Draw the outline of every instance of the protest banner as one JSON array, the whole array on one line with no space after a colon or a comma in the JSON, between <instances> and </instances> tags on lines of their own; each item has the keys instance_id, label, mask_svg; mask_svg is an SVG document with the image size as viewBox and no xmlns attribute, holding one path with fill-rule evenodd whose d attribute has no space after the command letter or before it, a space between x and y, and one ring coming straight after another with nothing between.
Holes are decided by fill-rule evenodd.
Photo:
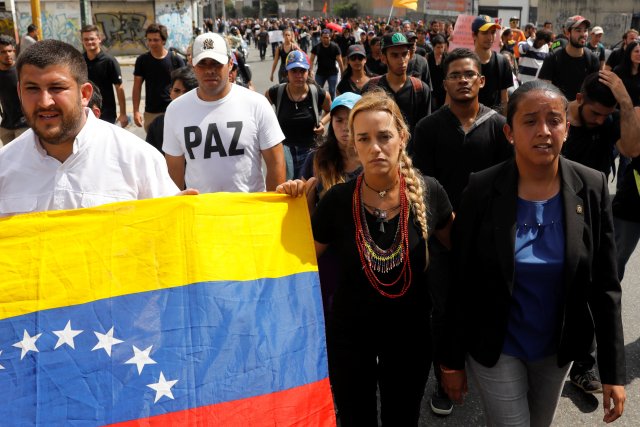
<instances>
[{"instance_id":1,"label":"protest banner","mask_svg":"<svg viewBox=\"0 0 640 427\"><path fill-rule=\"evenodd\" d=\"M476 17L471 15L459 15L456 20L455 26L451 40L449 42L449 52L456 48L466 48L474 51L474 43L471 28L473 21ZM499 52L500 50L500 40L501 30L497 30L495 40L492 46L492 50ZM500 24L497 20L496 23Z\"/></svg>"}]
</instances>

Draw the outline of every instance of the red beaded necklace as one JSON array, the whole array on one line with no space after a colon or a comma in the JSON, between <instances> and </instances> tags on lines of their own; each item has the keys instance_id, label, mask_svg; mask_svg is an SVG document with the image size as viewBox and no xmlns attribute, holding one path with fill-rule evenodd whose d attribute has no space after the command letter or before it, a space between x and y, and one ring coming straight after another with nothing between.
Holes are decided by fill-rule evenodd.
<instances>
[{"instance_id":1,"label":"red beaded necklace","mask_svg":"<svg viewBox=\"0 0 640 427\"><path fill-rule=\"evenodd\" d=\"M373 287L382 295L389 298L397 298L403 296L408 290L411 284L412 276L410 265L408 228L409 212L408 202L406 194L406 184L403 176L399 173L400 193L400 210L396 236L391 247L385 250L379 248L370 235L365 216L365 212L362 200L362 191L363 173L357 179L353 199L352 210L356 229L355 234L356 244L365 274ZM402 268L397 278L392 283L385 283L378 279L376 273L385 273L402 264ZM396 294L387 293L383 288L388 288L398 283L403 278L403 288Z\"/></svg>"}]
</instances>

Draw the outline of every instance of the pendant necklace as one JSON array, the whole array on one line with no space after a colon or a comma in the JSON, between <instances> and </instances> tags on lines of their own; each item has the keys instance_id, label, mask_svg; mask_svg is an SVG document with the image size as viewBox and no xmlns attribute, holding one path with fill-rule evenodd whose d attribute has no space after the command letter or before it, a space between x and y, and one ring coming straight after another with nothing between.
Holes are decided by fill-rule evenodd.
<instances>
[{"instance_id":1,"label":"pendant necklace","mask_svg":"<svg viewBox=\"0 0 640 427\"><path fill-rule=\"evenodd\" d=\"M301 102L306 95L306 90L300 97L299 95L298 99L295 99L287 83L286 89L290 99L291 99L292 102L294 102L295 108L297 110L299 109L298 104L298 102Z\"/></svg>"},{"instance_id":2,"label":"pendant necklace","mask_svg":"<svg viewBox=\"0 0 640 427\"><path fill-rule=\"evenodd\" d=\"M376 222L380 224L379 229L380 232L384 233L385 229L384 224L388 223L388 216L392 213L399 209L401 206L400 204L396 206L386 210L377 208L362 202L365 207L370 210L376 219Z\"/></svg>"},{"instance_id":3,"label":"pendant necklace","mask_svg":"<svg viewBox=\"0 0 640 427\"><path fill-rule=\"evenodd\" d=\"M396 182L391 186L387 188L382 190L378 190L373 188L367 183L365 179L363 179L365 186L376 193L377 193L380 198L384 198L388 192L394 188L398 183L397 179Z\"/></svg>"}]
</instances>

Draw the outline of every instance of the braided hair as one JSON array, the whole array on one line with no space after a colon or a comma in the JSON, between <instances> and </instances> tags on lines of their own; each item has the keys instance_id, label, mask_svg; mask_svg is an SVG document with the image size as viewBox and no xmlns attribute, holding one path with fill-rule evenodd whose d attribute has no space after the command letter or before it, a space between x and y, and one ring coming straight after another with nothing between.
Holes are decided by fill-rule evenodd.
<instances>
[{"instance_id":1,"label":"braided hair","mask_svg":"<svg viewBox=\"0 0 640 427\"><path fill-rule=\"evenodd\" d=\"M407 196L414 216L414 220L420 229L421 235L425 242L426 250L427 266L429 261L428 240L427 211L428 208L425 201L425 183L420 173L414 168L411 160L404 148L401 148L399 155L400 172L405 180ZM382 88L377 88L364 94L360 100L356 103L349 116L349 137L351 146L355 146L354 119L356 115L364 111L383 111L389 113L393 119L396 129L403 141L405 147L410 136L408 127L398 106L392 98Z\"/></svg>"}]
</instances>

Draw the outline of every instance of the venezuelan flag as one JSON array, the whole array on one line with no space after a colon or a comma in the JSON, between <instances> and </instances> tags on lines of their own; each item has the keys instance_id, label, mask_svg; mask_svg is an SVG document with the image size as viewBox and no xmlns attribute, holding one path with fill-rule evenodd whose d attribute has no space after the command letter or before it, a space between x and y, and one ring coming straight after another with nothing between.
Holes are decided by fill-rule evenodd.
<instances>
[{"instance_id":1,"label":"venezuelan flag","mask_svg":"<svg viewBox=\"0 0 640 427\"><path fill-rule=\"evenodd\" d=\"M128 425L313 426L336 425L328 378L322 304L306 201L273 194L210 194L120 203L89 209L45 212L0 219L0 388L3 398L0 404L0 425L10 425Z\"/></svg>"}]
</instances>

